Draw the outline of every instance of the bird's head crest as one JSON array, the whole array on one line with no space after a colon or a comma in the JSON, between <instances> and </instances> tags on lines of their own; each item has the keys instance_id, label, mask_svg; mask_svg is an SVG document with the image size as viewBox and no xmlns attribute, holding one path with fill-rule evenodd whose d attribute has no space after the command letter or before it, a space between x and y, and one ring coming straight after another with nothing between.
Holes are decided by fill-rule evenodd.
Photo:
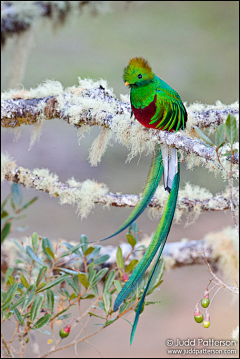
<instances>
[{"instance_id":1,"label":"bird's head crest","mask_svg":"<svg viewBox=\"0 0 240 359\"><path fill-rule=\"evenodd\" d=\"M147 61L141 57L136 57L131 59L130 58L128 66L124 69L124 73L123 78L125 82L126 85L134 86L141 86L145 85L151 81L152 81L155 75L152 71L152 70Z\"/></svg>"}]
</instances>

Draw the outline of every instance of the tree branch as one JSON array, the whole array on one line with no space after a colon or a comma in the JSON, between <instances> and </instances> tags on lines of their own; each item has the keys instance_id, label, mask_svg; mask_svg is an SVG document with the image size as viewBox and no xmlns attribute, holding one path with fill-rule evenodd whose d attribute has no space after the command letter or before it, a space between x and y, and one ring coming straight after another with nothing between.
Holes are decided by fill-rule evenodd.
<instances>
[{"instance_id":1,"label":"tree branch","mask_svg":"<svg viewBox=\"0 0 240 359\"><path fill-rule=\"evenodd\" d=\"M58 118L64 120L78 128L83 125L94 126L96 125L111 129L118 139L123 135L120 128L124 122L124 134L127 142L133 140L133 131L142 132L145 141L149 141L154 138L160 142L194 154L207 160L216 161L216 153L213 147L206 146L201 142L188 137L180 133L173 133L166 131L162 131L151 129L134 127L138 125L137 121L130 120L131 108L129 103L122 102L115 98L111 91L105 89L100 85L98 88L86 89L80 87L67 89L59 95L53 96L47 96L40 98L31 98L34 94L34 90L30 91L20 91L12 92L8 100L6 94L3 98L1 106L1 127L14 128L23 124L28 125L36 123L43 119L49 120ZM206 105L207 109L196 110L194 104L190 106L188 112L190 117L194 120L193 124L202 127L215 127L220 123L224 121L224 117L229 113L238 114L238 103L227 106L223 105L219 110L219 105L211 106ZM234 158L233 164L239 163L239 154L237 153Z\"/></svg>"},{"instance_id":2,"label":"tree branch","mask_svg":"<svg viewBox=\"0 0 240 359\"><path fill-rule=\"evenodd\" d=\"M81 186L85 182L79 183L79 187L72 186L68 184L57 181L49 182L48 186L45 184L49 181L47 176L41 176L33 174L31 171L22 167L17 167L6 165L5 167L4 178L10 182L14 182L34 189L38 191L42 191L59 198L62 202L71 204L77 202L79 199L77 191L81 192ZM190 212L221 211L231 209L230 199L225 194L209 195L209 198L203 200L198 198L191 198L181 197L181 191L180 189L177 207L180 211ZM108 205L118 207L135 207L141 196L129 194L119 194L105 191L104 195L98 196L94 199L93 204L98 203L104 205ZM149 208L163 209L165 203L160 203L159 199L153 196L148 206ZM233 204L234 208L238 208L239 202L238 195L233 196ZM73 199L75 196L75 202Z\"/></svg>"},{"instance_id":3,"label":"tree branch","mask_svg":"<svg viewBox=\"0 0 240 359\"><path fill-rule=\"evenodd\" d=\"M90 1L77 1L73 3L67 1L60 3L52 1L47 2L45 1L36 1L29 5L29 4L22 2L19 4L10 1L8 2L2 2L1 7L1 42L3 46L5 44L6 40L9 36L18 35L18 34L27 30L38 20L43 17L47 17L52 20L59 25L65 22L67 17L70 13L74 13L75 15L78 10L79 15L82 14L83 7L88 6L94 14L101 12L108 12L108 5L94 4ZM102 7L100 11L98 11L98 7ZM96 3L101 3L97 1Z\"/></svg>"},{"instance_id":4,"label":"tree branch","mask_svg":"<svg viewBox=\"0 0 240 359\"><path fill-rule=\"evenodd\" d=\"M195 240L166 243L163 252L163 257L165 261L165 267L168 269L174 269L191 265L201 265L205 263L203 254L205 255L205 259L216 269L221 269L222 264L221 261L221 256L214 247L214 242L204 239L200 240ZM72 253L71 255L58 259L56 263L56 267L65 268L75 270L83 270L83 264L80 264L78 254ZM100 266L105 267L116 268L116 253L118 248L111 245L101 246L100 255L109 255L110 258ZM148 247L150 239L149 240L138 242L133 253L129 256L127 264L134 259L140 260L144 253L144 251L136 250L141 246L144 244ZM121 243L120 246L122 251L124 261L131 251L132 249L131 245L127 243ZM238 294L239 289L236 287L227 287L231 292ZM226 241L226 238L222 239L218 238L219 241ZM227 248L230 248L229 243ZM218 233L214 234L218 236Z\"/></svg>"}]
</instances>

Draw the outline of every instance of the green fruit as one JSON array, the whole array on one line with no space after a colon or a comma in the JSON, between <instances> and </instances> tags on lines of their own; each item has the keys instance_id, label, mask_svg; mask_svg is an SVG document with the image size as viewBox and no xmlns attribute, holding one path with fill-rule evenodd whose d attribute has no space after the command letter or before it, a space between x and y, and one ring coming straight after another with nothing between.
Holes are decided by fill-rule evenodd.
<instances>
[{"instance_id":1,"label":"green fruit","mask_svg":"<svg viewBox=\"0 0 240 359\"><path fill-rule=\"evenodd\" d=\"M201 301L201 303L202 307L207 308L209 306L210 302L209 298L203 298Z\"/></svg>"},{"instance_id":2,"label":"green fruit","mask_svg":"<svg viewBox=\"0 0 240 359\"><path fill-rule=\"evenodd\" d=\"M203 326L206 328L208 328L210 325L210 321L208 321L204 320L203 322Z\"/></svg>"},{"instance_id":3,"label":"green fruit","mask_svg":"<svg viewBox=\"0 0 240 359\"><path fill-rule=\"evenodd\" d=\"M65 331L65 328L62 328L59 332L59 334L61 338L65 338L69 335L69 331Z\"/></svg>"},{"instance_id":4,"label":"green fruit","mask_svg":"<svg viewBox=\"0 0 240 359\"><path fill-rule=\"evenodd\" d=\"M194 315L194 318L197 323L201 323L202 322L204 318L202 313L199 314L201 315Z\"/></svg>"}]
</instances>

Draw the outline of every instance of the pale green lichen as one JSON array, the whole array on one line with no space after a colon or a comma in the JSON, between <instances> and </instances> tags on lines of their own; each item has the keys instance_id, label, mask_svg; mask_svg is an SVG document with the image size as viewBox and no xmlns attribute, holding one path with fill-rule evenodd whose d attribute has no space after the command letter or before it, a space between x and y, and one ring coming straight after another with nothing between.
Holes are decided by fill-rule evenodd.
<instances>
[{"instance_id":1,"label":"pale green lichen","mask_svg":"<svg viewBox=\"0 0 240 359\"><path fill-rule=\"evenodd\" d=\"M68 203L73 204L77 204L77 212L81 217L82 219L87 217L88 215L94 207L96 202L97 202L109 191L106 185L102 183L98 183L89 179L83 182L78 182L73 178L72 178L66 182L71 186L76 188L70 188L65 190L63 195L60 196L60 204Z\"/></svg>"},{"instance_id":2,"label":"pale green lichen","mask_svg":"<svg viewBox=\"0 0 240 359\"><path fill-rule=\"evenodd\" d=\"M205 188L195 185L193 185L187 182L184 188L179 189L178 199L182 199L186 198L190 200L195 201L195 204L192 211L189 211L189 207L178 200L178 205L175 211L174 220L177 224L179 222L184 214L186 217L186 226L191 224L197 219L201 212L201 205L196 202L201 201L213 198L213 196L210 191ZM149 214L150 218L157 219L162 215L165 206L168 198L168 192L164 190L163 186L159 185L155 193L156 203L158 207L153 207L149 208Z\"/></svg>"},{"instance_id":3,"label":"pale green lichen","mask_svg":"<svg viewBox=\"0 0 240 359\"><path fill-rule=\"evenodd\" d=\"M238 281L239 271L239 240L237 232L235 228L230 227L226 227L221 231L207 234L204 239L206 243L210 244L212 249L214 258L218 259L218 265L222 272L235 286Z\"/></svg>"},{"instance_id":4,"label":"pale green lichen","mask_svg":"<svg viewBox=\"0 0 240 359\"><path fill-rule=\"evenodd\" d=\"M59 181L58 180L58 176L55 174L51 173L48 169L43 169L45 168L39 169L37 168L32 171L32 173L33 175L39 177L41 180L41 188L43 191L47 191L51 194L55 187L55 182Z\"/></svg>"},{"instance_id":5,"label":"pale green lichen","mask_svg":"<svg viewBox=\"0 0 240 359\"><path fill-rule=\"evenodd\" d=\"M44 120L40 121L38 121L31 126L33 127L30 139L29 149L27 150L31 150L31 149L36 141L40 139L41 134L43 125L44 121L43 123Z\"/></svg>"},{"instance_id":6,"label":"pale green lichen","mask_svg":"<svg viewBox=\"0 0 240 359\"><path fill-rule=\"evenodd\" d=\"M10 156L7 152L5 153L1 153L1 182L5 179L5 175L8 174L9 174L16 168L16 164L14 160L10 157ZM11 177L10 175L9 177Z\"/></svg>"},{"instance_id":7,"label":"pale green lichen","mask_svg":"<svg viewBox=\"0 0 240 359\"><path fill-rule=\"evenodd\" d=\"M112 131L106 128L103 128L98 136L93 142L89 151L89 158L88 156L89 161L92 166L96 166L100 163L101 159L105 152L108 144L112 136Z\"/></svg>"}]
</instances>

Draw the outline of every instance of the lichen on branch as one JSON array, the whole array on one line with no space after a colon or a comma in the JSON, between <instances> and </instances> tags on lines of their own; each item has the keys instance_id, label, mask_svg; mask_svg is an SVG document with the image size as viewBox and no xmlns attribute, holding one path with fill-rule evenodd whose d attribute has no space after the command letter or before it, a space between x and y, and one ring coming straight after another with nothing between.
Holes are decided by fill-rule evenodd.
<instances>
[{"instance_id":1,"label":"lichen on branch","mask_svg":"<svg viewBox=\"0 0 240 359\"><path fill-rule=\"evenodd\" d=\"M83 218L87 217L97 203L105 206L128 207L135 207L141 196L115 193L109 192L108 188L105 184L96 182L89 179L83 182L79 182L72 178L65 183L60 182L57 175L52 173L47 169L35 169L32 171L16 165L15 161L7 155L2 154L1 178L12 182L18 183L27 187L33 188L38 191L42 191L47 193L51 196L58 198L61 204L69 204L77 206L77 212ZM223 193L214 196L207 190L198 186L194 186L187 183L184 188L180 189L178 202L174 220L178 222L184 214L188 217L188 222L195 220L202 212L209 211L218 211L230 209L229 194L227 190ZM149 204L150 212L149 214L154 217L158 217L162 213L167 197L167 193L159 186L154 196ZM238 205L238 198L235 194L233 204L236 209Z\"/></svg>"},{"instance_id":2,"label":"lichen on branch","mask_svg":"<svg viewBox=\"0 0 240 359\"><path fill-rule=\"evenodd\" d=\"M207 146L196 138L191 138L194 124L200 127L214 127L225 120L227 113L238 114L238 102L228 106L224 105L219 102L215 105L211 106L209 105L193 104L187 108L189 119L187 123L187 129L183 132L173 133L145 128L135 120L130 118L131 110L130 103L121 101L116 98L112 90L104 80L95 81L88 79L79 79L79 87L74 86L64 89L60 83L56 81L48 81L34 89L27 90L11 90L2 95L1 112L1 123L2 127L15 128L24 124L29 125L41 121L58 118L64 120L78 128L90 127L97 125L111 130L115 140L127 146L130 150L128 160L129 160L143 151L152 152L154 148L156 141L175 147L189 154L197 155L206 161L215 162L216 158L215 148ZM100 154L96 160L90 151L90 160L93 165L97 164L100 160ZM237 153L234 159L234 163L239 163L239 157ZM96 149L97 142L93 148Z\"/></svg>"}]
</instances>

